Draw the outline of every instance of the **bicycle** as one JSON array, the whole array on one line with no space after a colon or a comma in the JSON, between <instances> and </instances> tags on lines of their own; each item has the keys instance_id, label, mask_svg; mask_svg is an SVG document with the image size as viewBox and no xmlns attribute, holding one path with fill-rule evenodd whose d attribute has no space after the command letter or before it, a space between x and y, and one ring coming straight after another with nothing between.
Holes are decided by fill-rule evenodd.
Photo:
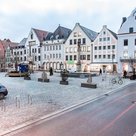
<instances>
[{"instance_id":1,"label":"bicycle","mask_svg":"<svg viewBox=\"0 0 136 136\"><path fill-rule=\"evenodd\" d=\"M123 83L123 81L121 77L115 77L111 79L112 84L114 84L118 83L120 85L124 84Z\"/></svg>"}]
</instances>

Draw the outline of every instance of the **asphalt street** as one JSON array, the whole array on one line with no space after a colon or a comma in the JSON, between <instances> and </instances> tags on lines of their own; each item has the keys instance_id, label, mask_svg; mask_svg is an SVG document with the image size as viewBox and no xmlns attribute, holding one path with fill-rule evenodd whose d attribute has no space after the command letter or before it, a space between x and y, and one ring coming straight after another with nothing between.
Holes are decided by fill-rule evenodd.
<instances>
[{"instance_id":1,"label":"asphalt street","mask_svg":"<svg viewBox=\"0 0 136 136\"><path fill-rule=\"evenodd\" d=\"M123 89L118 92L112 94L106 95L102 98L86 105L78 108L72 111L66 113L60 116L55 117L49 120L42 121L41 123L36 123L31 126L27 127L24 129L14 132L16 133L12 133L9 135L16 136L133 136L136 132L136 84L133 84Z\"/></svg>"}]
</instances>

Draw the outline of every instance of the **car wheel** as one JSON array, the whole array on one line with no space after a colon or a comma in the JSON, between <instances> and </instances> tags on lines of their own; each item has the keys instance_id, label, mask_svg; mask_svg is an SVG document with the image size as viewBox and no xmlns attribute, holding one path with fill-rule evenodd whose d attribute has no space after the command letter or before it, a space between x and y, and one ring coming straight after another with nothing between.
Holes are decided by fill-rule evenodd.
<instances>
[{"instance_id":1,"label":"car wheel","mask_svg":"<svg viewBox=\"0 0 136 136\"><path fill-rule=\"evenodd\" d=\"M2 93L0 93L0 100L4 98L4 94Z\"/></svg>"}]
</instances>

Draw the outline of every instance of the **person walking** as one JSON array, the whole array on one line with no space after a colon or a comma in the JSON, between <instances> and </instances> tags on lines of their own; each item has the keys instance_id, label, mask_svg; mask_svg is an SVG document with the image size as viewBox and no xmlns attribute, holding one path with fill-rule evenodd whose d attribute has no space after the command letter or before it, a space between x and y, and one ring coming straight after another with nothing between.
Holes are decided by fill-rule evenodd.
<instances>
[{"instance_id":1,"label":"person walking","mask_svg":"<svg viewBox=\"0 0 136 136\"><path fill-rule=\"evenodd\" d=\"M102 75L102 71L100 67L99 75Z\"/></svg>"},{"instance_id":2,"label":"person walking","mask_svg":"<svg viewBox=\"0 0 136 136\"><path fill-rule=\"evenodd\" d=\"M51 66L49 72L50 72L50 76L54 75L53 74L53 70Z\"/></svg>"}]
</instances>

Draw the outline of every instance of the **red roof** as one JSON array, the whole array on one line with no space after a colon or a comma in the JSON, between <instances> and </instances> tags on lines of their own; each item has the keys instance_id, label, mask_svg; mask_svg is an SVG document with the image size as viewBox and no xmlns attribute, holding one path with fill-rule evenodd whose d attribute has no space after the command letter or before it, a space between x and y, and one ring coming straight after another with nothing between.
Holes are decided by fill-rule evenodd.
<instances>
[{"instance_id":1,"label":"red roof","mask_svg":"<svg viewBox=\"0 0 136 136\"><path fill-rule=\"evenodd\" d=\"M7 47L13 47L18 46L18 43L12 42L8 39L6 40L7 39L3 40L0 40L0 58L4 58L4 49L5 51Z\"/></svg>"},{"instance_id":2,"label":"red roof","mask_svg":"<svg viewBox=\"0 0 136 136\"><path fill-rule=\"evenodd\" d=\"M35 29L33 27L33 29L35 32L40 42L44 41L44 40L48 34L50 32L41 30Z\"/></svg>"}]
</instances>

